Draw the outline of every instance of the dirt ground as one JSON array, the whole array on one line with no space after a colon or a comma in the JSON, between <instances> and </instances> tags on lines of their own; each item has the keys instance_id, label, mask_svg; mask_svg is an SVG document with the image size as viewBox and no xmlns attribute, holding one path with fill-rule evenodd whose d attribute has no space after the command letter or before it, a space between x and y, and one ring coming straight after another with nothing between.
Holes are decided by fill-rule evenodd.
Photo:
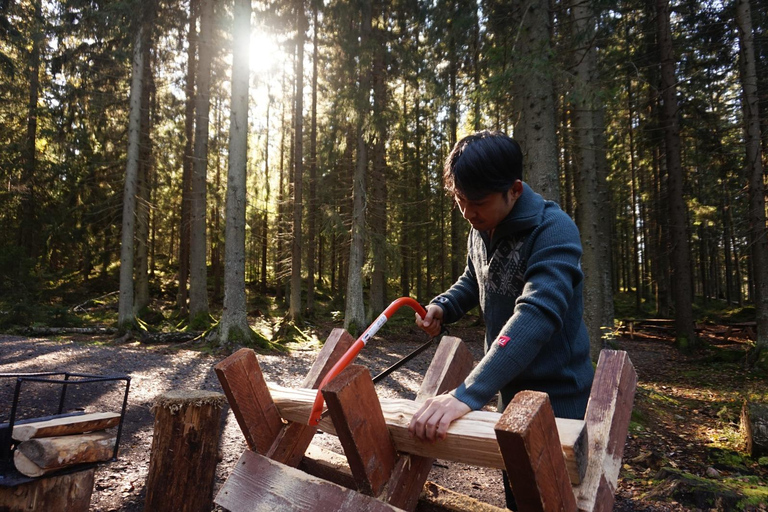
<instances>
[{"instance_id":1,"label":"dirt ground","mask_svg":"<svg viewBox=\"0 0 768 512\"><path fill-rule=\"evenodd\" d=\"M143 345L137 342L118 343L108 338L89 338L50 339L0 335L0 373L62 371L131 376L127 411L118 460L102 465L97 472L91 510L100 512L117 511L133 512L142 510L152 440L153 416L150 409L156 396L168 390L189 389L222 390L212 368L227 355L198 350L194 345ZM625 465L619 480L615 511L682 511L698 509L664 497L657 499L649 498L650 472L661 459L693 473L704 475L710 464L700 446L702 432L717 429L722 418L703 403L699 408L681 408L656 428L631 432L625 450ZM677 381L683 367L696 361L679 354L669 343L652 339L632 340L619 338L615 347L628 352L640 379L639 395L678 389ZM496 506L504 506L500 472L446 461L436 461L429 480ZM414 328L398 327L396 335L386 329L361 352L358 362L369 367L374 375L422 343L425 336ZM287 354L273 353L259 356L259 363L267 379L282 385L296 387L314 360L319 344L305 344ZM431 348L379 384L377 390L380 396L413 398L434 352ZM91 411L114 410L119 412L122 396L120 385L108 384L95 391L68 391L67 408ZM227 410L221 440L223 459L218 465L216 488L221 486L245 447L244 439L231 412ZM20 418L54 413L57 390L31 386L20 402ZM464 339L477 361L482 355L482 327L455 328L450 334ZM0 379L0 421L7 421L15 379ZM321 434L314 441L322 446L342 453L337 441L328 434ZM317 338L325 339L333 326L317 327Z\"/></svg>"}]
</instances>

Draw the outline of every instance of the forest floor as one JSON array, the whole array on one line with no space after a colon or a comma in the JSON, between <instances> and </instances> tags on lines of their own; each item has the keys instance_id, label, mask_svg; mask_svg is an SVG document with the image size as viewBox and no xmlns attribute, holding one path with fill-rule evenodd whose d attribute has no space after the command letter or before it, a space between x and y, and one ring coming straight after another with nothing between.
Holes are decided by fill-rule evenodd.
<instances>
[{"instance_id":1,"label":"forest floor","mask_svg":"<svg viewBox=\"0 0 768 512\"><path fill-rule=\"evenodd\" d=\"M630 432L626 444L614 511L768 510L768 458L754 460L744 454L744 440L739 428L740 412L744 399L768 403L767 375L743 368L744 354L749 345L747 339L733 338L725 342L720 335L706 336L706 348L690 356L676 350L664 332L638 332L633 339L619 336L612 343L614 348L627 351L639 378ZM212 367L228 355L193 343L154 345L84 335L40 338L0 335L0 372L61 371L130 375L131 383L126 417L118 461L103 464L97 471L91 511L142 511L152 438L153 418L150 409L156 396L171 389L221 389ZM443 486L497 506L504 506L500 472L437 460L429 479ZM288 386L298 386L321 344L336 323L308 327L315 340L291 345L289 352L260 354L258 360L267 379ZM361 353L358 360L376 374L423 342L426 335L404 322L391 322ZM380 396L413 398L434 351L430 349L377 385ZM217 468L217 489L221 486L246 445L232 413L228 409L222 431L222 459ZM122 395L119 386L111 385L97 391L68 391L67 406L92 411L119 410ZM32 386L22 397L20 417L49 414L56 401L56 390ZM478 360L482 353L483 328L470 320L451 329L451 334L462 338ZM13 390L13 379L0 379L0 421L6 421ZM341 452L337 440L324 433L315 438L319 445Z\"/></svg>"}]
</instances>

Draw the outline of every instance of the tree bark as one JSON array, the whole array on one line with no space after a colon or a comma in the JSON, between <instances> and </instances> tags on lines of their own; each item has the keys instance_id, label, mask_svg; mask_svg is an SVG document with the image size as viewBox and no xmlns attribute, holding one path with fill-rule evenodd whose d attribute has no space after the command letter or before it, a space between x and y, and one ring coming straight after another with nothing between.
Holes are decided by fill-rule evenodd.
<instances>
[{"instance_id":1,"label":"tree bark","mask_svg":"<svg viewBox=\"0 0 768 512\"><path fill-rule=\"evenodd\" d=\"M249 67L251 16L251 0L237 0L234 6L232 86L228 167L226 200L224 297L222 315L218 329L218 344L224 347L231 338L241 340L249 338L251 330L247 318L245 270L245 257L246 197L248 117Z\"/></svg>"},{"instance_id":2,"label":"tree bark","mask_svg":"<svg viewBox=\"0 0 768 512\"><path fill-rule=\"evenodd\" d=\"M39 479L20 485L8 487L0 487L0 510L7 510L12 512L36 510L78 512L88 512L90 505L94 482L95 468Z\"/></svg>"},{"instance_id":3,"label":"tree bark","mask_svg":"<svg viewBox=\"0 0 768 512\"><path fill-rule=\"evenodd\" d=\"M356 162L353 180L353 204L350 251L347 280L344 328L354 335L365 325L365 313L363 292L362 269L364 261L365 211L366 170L368 162L367 147L364 130L367 123L371 106L369 101L371 77L369 40L371 31L372 17L371 0L364 0L361 7L360 49L359 80L359 89L357 95L357 106L356 141L357 149Z\"/></svg>"},{"instance_id":4,"label":"tree bark","mask_svg":"<svg viewBox=\"0 0 768 512\"><path fill-rule=\"evenodd\" d=\"M219 446L221 412L226 398L220 393L205 391L186 391L170 391L158 397L153 407L155 414L154 428L149 469L147 478L145 512L209 512L213 507L212 497Z\"/></svg>"},{"instance_id":5,"label":"tree bark","mask_svg":"<svg viewBox=\"0 0 768 512\"><path fill-rule=\"evenodd\" d=\"M387 69L387 42L386 27L378 23L373 32L374 49L372 74L373 90L373 108L374 140L372 156L370 213L369 223L371 230L371 250L373 254L373 267L371 276L370 299L370 308L373 314L377 314L385 309L387 300L386 288L387 276L386 240L387 234L387 191L388 172L386 158L386 144L388 137L386 113L388 106ZM387 2L377 1L376 6L377 18L388 19Z\"/></svg>"},{"instance_id":6,"label":"tree bark","mask_svg":"<svg viewBox=\"0 0 768 512\"><path fill-rule=\"evenodd\" d=\"M27 130L24 149L24 159L21 202L20 207L20 219L19 244L25 251L27 256L33 257L36 252L34 240L36 236L35 229L35 186L37 162L37 154L36 150L38 105L40 82L39 76L40 72L41 50L44 34L42 8L42 0L37 0L33 2L34 8L34 24L31 49L29 57L29 92L27 110Z\"/></svg>"},{"instance_id":7,"label":"tree bark","mask_svg":"<svg viewBox=\"0 0 768 512\"><path fill-rule=\"evenodd\" d=\"M535 0L529 1L516 0L512 3L514 16L514 27L520 27L515 46L515 61L512 81L513 107L518 116L514 126L514 136L521 144L524 155L524 177L533 189L546 199L559 201L559 177L557 163L557 151L556 122L552 56L553 52L550 37L551 25L548 0Z\"/></svg>"},{"instance_id":8,"label":"tree bark","mask_svg":"<svg viewBox=\"0 0 768 512\"><path fill-rule=\"evenodd\" d=\"M144 83L142 87L140 131L139 166L137 189L137 221L135 237L136 246L134 280L135 284L134 311L138 313L149 305L149 261L150 209L151 187L150 183L151 165L151 97L154 92L151 59L151 39L146 37L142 49L144 54L143 59L144 70L142 75ZM153 10L152 2L148 2L147 11ZM145 15L151 20L153 15L149 12Z\"/></svg>"},{"instance_id":9,"label":"tree bark","mask_svg":"<svg viewBox=\"0 0 768 512\"><path fill-rule=\"evenodd\" d=\"M605 200L609 195L605 189L606 183L599 166L600 152L604 151L600 134L603 130L597 87L597 57L593 42L595 30L595 18L590 3L576 0L571 5L571 15L574 26L575 40L583 43L575 52L575 81L572 99L574 107L573 121L576 152L574 156L577 164L579 184L576 188L578 201L577 220L580 231L583 249L582 265L584 272L584 318L590 337L590 352L592 359L596 361L603 347L603 335L613 327L613 312L611 279L610 236L601 222L606 204Z\"/></svg>"},{"instance_id":10,"label":"tree bark","mask_svg":"<svg viewBox=\"0 0 768 512\"><path fill-rule=\"evenodd\" d=\"M294 155L293 184L293 231L291 251L291 290L289 314L292 321L296 323L301 321L302 290L301 283L302 240L303 182L303 128L304 48L307 26L307 20L303 0L297 0L296 4L297 14L297 53L295 87L295 132Z\"/></svg>"},{"instance_id":11,"label":"tree bark","mask_svg":"<svg viewBox=\"0 0 768 512\"><path fill-rule=\"evenodd\" d=\"M308 211L307 268L307 298L306 307L307 313L311 318L314 314L315 304L314 304L316 269L318 267L316 259L317 228L317 115L318 69L319 50L318 37L319 28L318 17L318 4L313 2L313 46L312 69L310 147L310 154Z\"/></svg>"},{"instance_id":12,"label":"tree bark","mask_svg":"<svg viewBox=\"0 0 768 512\"><path fill-rule=\"evenodd\" d=\"M190 275L189 292L190 326L207 325L209 312L207 288L206 204L207 186L206 182L207 170L211 66L213 50L214 6L213 0L201 0L201 30L199 44L198 88L196 98L196 117L193 170L192 169L190 212Z\"/></svg>"},{"instance_id":13,"label":"tree bark","mask_svg":"<svg viewBox=\"0 0 768 512\"><path fill-rule=\"evenodd\" d=\"M187 285L189 274L190 213L191 191L191 179L194 157L195 107L196 101L195 94L196 58L198 38L196 25L198 16L199 0L190 0L187 43L187 74L185 88L185 141L182 176L182 187L179 250L179 268L177 302L177 309L185 316L188 311L187 307L188 293Z\"/></svg>"},{"instance_id":14,"label":"tree bark","mask_svg":"<svg viewBox=\"0 0 768 512\"><path fill-rule=\"evenodd\" d=\"M657 0L657 19L659 34L659 48L661 55L661 89L662 99L661 126L664 131L667 169L668 173L668 205L670 229L672 286L675 305L675 325L677 345L682 348L698 348L698 342L694 329L692 302L692 276L689 243L687 232L687 209L684 196L684 173L681 160L681 145L678 115L677 90L675 78L675 62L670 22L669 0Z\"/></svg>"},{"instance_id":15,"label":"tree bark","mask_svg":"<svg viewBox=\"0 0 768 512\"><path fill-rule=\"evenodd\" d=\"M126 174L123 193L122 231L121 242L120 277L118 312L118 327L122 330L129 330L133 328L135 323L133 270L134 264L134 242L136 197L139 167L140 125L140 114L144 67L143 62L144 55L142 49L144 28L140 27L136 35L133 52L132 78L130 93L130 106Z\"/></svg>"},{"instance_id":16,"label":"tree bark","mask_svg":"<svg viewBox=\"0 0 768 512\"><path fill-rule=\"evenodd\" d=\"M762 162L760 121L758 105L758 88L755 55L754 41L749 0L737 0L737 20L739 28L740 60L741 77L743 98L742 105L745 128L746 162L749 179L749 220L752 267L754 273L757 334L755 356L759 357L760 353L768 350L768 233L766 224L764 172Z\"/></svg>"}]
</instances>

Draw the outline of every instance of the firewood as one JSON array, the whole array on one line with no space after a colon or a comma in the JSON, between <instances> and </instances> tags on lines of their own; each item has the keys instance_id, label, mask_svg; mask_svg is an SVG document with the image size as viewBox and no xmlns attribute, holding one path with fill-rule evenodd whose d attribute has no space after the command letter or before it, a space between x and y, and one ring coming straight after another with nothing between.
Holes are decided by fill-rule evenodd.
<instances>
[{"instance_id":1,"label":"firewood","mask_svg":"<svg viewBox=\"0 0 768 512\"><path fill-rule=\"evenodd\" d=\"M116 426L119 422L120 414L109 412L104 412L100 413L93 413L70 417L62 417L48 420L32 422L14 426L12 438L17 441L26 441L35 438L51 437L69 435L101 430Z\"/></svg>"},{"instance_id":2,"label":"firewood","mask_svg":"<svg viewBox=\"0 0 768 512\"><path fill-rule=\"evenodd\" d=\"M98 432L87 434L52 437L33 439L20 443L14 453L14 464L19 472L30 477L37 477L74 464L99 462L108 460L113 456L116 439L115 435L105 432Z\"/></svg>"}]
</instances>

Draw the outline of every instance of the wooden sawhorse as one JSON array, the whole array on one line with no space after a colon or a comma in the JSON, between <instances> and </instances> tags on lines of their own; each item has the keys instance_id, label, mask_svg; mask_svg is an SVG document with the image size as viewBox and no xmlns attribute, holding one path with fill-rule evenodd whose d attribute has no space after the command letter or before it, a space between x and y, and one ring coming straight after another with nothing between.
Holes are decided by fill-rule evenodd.
<instances>
[{"instance_id":1,"label":"wooden sawhorse","mask_svg":"<svg viewBox=\"0 0 768 512\"><path fill-rule=\"evenodd\" d=\"M528 391L518 394L503 414L473 411L453 424L446 440L432 444L416 441L407 434L407 425L419 402L456 387L472 369L473 359L461 339L445 336L439 346L415 400L379 400L366 367L350 366L322 390L330 415L319 424L323 431L338 434L353 477L323 475L357 490L351 490L294 468L300 467L318 474L318 466L304 457L317 428L306 425L315 393L266 385L254 352L244 348L218 364L215 370L249 446L214 501L232 512L271 510L307 511L312 510L415 510L434 459L438 458L507 469L520 511L611 511L634 397L636 374L625 352L604 350L600 357L584 421L555 419L546 394ZM332 332L301 386L313 389L355 339L339 328Z\"/></svg>"}]
</instances>

